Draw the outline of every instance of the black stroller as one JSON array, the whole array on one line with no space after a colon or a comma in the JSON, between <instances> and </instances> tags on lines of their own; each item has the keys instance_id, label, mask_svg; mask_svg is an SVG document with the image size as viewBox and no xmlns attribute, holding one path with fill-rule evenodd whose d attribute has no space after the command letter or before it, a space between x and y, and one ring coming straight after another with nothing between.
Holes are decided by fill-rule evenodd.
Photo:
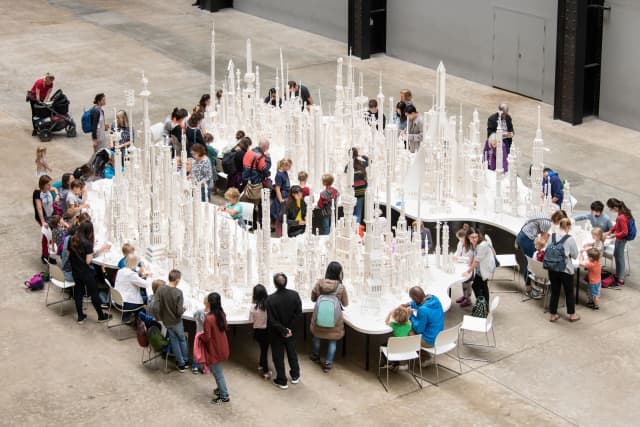
<instances>
[{"instance_id":1,"label":"black stroller","mask_svg":"<svg viewBox=\"0 0 640 427\"><path fill-rule=\"evenodd\" d=\"M76 137L77 134L76 125L72 117L69 113L69 101L66 95L59 89L54 93L49 102L38 102L34 103L34 115L32 118L34 126L41 141L45 142L51 140L53 132L65 130L67 137Z\"/></svg>"}]
</instances>

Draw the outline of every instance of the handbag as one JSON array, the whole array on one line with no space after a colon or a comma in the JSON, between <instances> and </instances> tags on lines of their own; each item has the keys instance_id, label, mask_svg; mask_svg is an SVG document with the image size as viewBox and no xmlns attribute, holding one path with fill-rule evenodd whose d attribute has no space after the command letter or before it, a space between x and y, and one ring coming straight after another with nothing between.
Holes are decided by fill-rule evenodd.
<instances>
[{"instance_id":1,"label":"handbag","mask_svg":"<svg viewBox=\"0 0 640 427\"><path fill-rule=\"evenodd\" d=\"M263 184L259 183L254 184L250 182L248 182L240 198L241 201L250 202L254 203L261 200Z\"/></svg>"},{"instance_id":2,"label":"handbag","mask_svg":"<svg viewBox=\"0 0 640 427\"><path fill-rule=\"evenodd\" d=\"M477 299L475 304L472 310L472 314L470 314L474 317L486 318L488 315L488 305L486 300L484 296L479 296Z\"/></svg>"}]
</instances>

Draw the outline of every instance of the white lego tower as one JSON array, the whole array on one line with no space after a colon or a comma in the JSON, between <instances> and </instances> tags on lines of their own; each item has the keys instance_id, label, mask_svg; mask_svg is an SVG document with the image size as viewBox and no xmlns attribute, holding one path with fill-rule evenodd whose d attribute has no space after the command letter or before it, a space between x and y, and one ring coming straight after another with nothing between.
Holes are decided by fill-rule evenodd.
<instances>
[{"instance_id":1,"label":"white lego tower","mask_svg":"<svg viewBox=\"0 0 640 427\"><path fill-rule=\"evenodd\" d=\"M542 185L544 164L543 160L544 144L541 127L541 107L538 105L538 115L536 135L533 144L533 152L532 159L531 176L530 180L531 184L531 204L529 208L531 214L539 213L544 211L544 201L540 196L540 189Z\"/></svg>"}]
</instances>

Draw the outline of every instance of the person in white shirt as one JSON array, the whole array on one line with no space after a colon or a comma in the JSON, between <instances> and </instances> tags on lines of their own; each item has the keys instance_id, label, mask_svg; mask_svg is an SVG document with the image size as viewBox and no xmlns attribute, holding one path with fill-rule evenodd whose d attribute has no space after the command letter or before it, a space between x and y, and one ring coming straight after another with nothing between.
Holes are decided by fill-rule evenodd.
<instances>
[{"instance_id":1,"label":"person in white shirt","mask_svg":"<svg viewBox=\"0 0 640 427\"><path fill-rule=\"evenodd\" d=\"M123 300L123 310L134 310L142 308L144 305L143 299L140 291L147 288L150 283L148 279L149 273L143 273L142 277L135 270L139 264L140 260L137 256L133 255L127 257L125 261L125 267L121 269L117 272L114 288L121 293ZM123 320L126 321L130 313L127 312Z\"/></svg>"}]
</instances>

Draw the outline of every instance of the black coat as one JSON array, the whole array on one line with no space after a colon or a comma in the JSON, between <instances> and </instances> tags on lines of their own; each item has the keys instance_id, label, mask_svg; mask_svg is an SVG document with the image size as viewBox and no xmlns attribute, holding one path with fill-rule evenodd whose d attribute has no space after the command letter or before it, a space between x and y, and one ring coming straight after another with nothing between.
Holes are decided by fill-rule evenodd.
<instances>
[{"instance_id":1,"label":"black coat","mask_svg":"<svg viewBox=\"0 0 640 427\"><path fill-rule=\"evenodd\" d=\"M498 114L497 112L488 117L487 123L487 138L493 133L497 132L498 122ZM507 129L502 131L510 132L514 132L511 115L506 114L505 121L506 121ZM512 138L503 138L503 142L509 144L512 142Z\"/></svg>"},{"instance_id":2,"label":"black coat","mask_svg":"<svg viewBox=\"0 0 640 427\"><path fill-rule=\"evenodd\" d=\"M292 208L287 205L286 210L288 230L288 237L294 237L300 234L304 233L306 226L298 223L295 219L301 210L301 216L303 221L307 220L306 219L307 206L304 200L300 200L302 201L299 209L296 205Z\"/></svg>"}]
</instances>

